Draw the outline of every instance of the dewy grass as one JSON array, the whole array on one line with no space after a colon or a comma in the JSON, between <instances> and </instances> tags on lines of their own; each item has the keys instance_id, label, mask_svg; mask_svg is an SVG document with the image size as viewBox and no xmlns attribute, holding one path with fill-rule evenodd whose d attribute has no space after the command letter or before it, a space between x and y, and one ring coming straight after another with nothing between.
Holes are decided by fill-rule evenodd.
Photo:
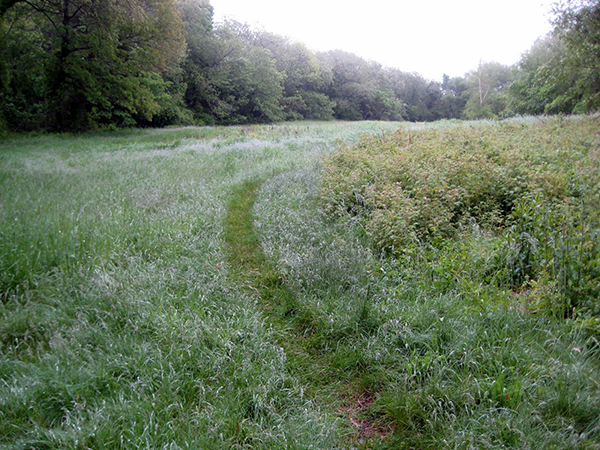
<instances>
[{"instance_id":1,"label":"dewy grass","mask_svg":"<svg viewBox=\"0 0 600 450\"><path fill-rule=\"evenodd\" d=\"M132 131L79 136L31 136L0 143L0 446L8 448L238 448L335 448L339 442L335 418L303 394L305 389L290 371L274 331L266 325L249 292L230 281L226 260L223 224L231 188L250 179L267 178L274 173L314 160L334 148L336 138L354 139L361 133L380 129L380 124L331 125L248 127Z\"/></svg>"},{"instance_id":2,"label":"dewy grass","mask_svg":"<svg viewBox=\"0 0 600 450\"><path fill-rule=\"evenodd\" d=\"M317 364L318 355L310 354L310 336L320 331L317 324L313 323L310 310L299 304L295 294L266 256L255 228L254 215L254 205L262 181L250 180L233 188L226 217L225 238L231 272L237 282L259 296L259 305L265 316L276 329L279 337L278 341L285 350L292 368L309 373L316 372L322 374L328 370L327 366ZM312 359L314 364L308 367L307 362Z\"/></svg>"},{"instance_id":3,"label":"dewy grass","mask_svg":"<svg viewBox=\"0 0 600 450\"><path fill-rule=\"evenodd\" d=\"M393 261L373 253L363 222L331 220L319 207L319 159L335 150L337 140L356 142L363 133L382 135L400 125L377 123L317 123L254 127L219 127L131 131L80 136L30 136L0 143L0 448L299 448L597 448L599 440L600 390L597 336L574 321L541 314L522 301L539 290L518 291L480 283L491 274L481 271L494 263L487 250L498 248L498 237L472 224L464 224L461 245L414 250ZM443 123L431 127L450 128L466 125ZM247 232L238 249L232 241Z\"/></svg>"},{"instance_id":4,"label":"dewy grass","mask_svg":"<svg viewBox=\"0 0 600 450\"><path fill-rule=\"evenodd\" d=\"M363 414L382 430L378 438L371 440L371 445L387 448L520 448L529 446L539 448L593 448L598 442L599 392L597 341L585 331L543 315L533 315L508 304L509 294L481 291L476 303L469 293L430 279L442 274L431 274L416 264L405 267L397 267L373 257L357 223L335 224L315 209L317 194L314 171L302 170L280 175L264 185L256 207L260 233L265 250L297 294L297 301L313 311L314 321L321 324L321 332L329 337L329 348L320 348L336 368L340 380L349 373L374 400ZM458 254L455 267L446 262L449 271L465 265ZM563 390L566 385L579 387L569 394Z\"/></svg>"},{"instance_id":5,"label":"dewy grass","mask_svg":"<svg viewBox=\"0 0 600 450\"><path fill-rule=\"evenodd\" d=\"M351 342L343 342L346 334L351 338L368 329L363 327L369 319L367 300L368 294L357 302L357 310L352 312L349 319L344 315L340 319L345 325L334 333L320 315L321 311L292 289L294 285L275 268L264 252L255 228L254 207L261 181L250 180L233 188L225 221L225 236L232 273L237 283L243 285L258 297L258 305L271 324L286 355L290 371L302 381L310 398L317 402L328 406L330 413L345 419L337 424L345 427L336 432L350 436L358 434L362 443L377 441L388 435L390 430L364 418L355 413L357 400L371 395L364 389L369 387L361 382L363 367L356 367L356 358L361 358ZM355 441L351 439L345 442L349 445ZM326 295L321 295L322 300L327 300ZM332 277L331 282L341 281ZM352 423L356 429L352 430Z\"/></svg>"},{"instance_id":6,"label":"dewy grass","mask_svg":"<svg viewBox=\"0 0 600 450\"><path fill-rule=\"evenodd\" d=\"M265 448L330 446L332 423L304 398L299 385L286 372L285 359L243 291L227 285L223 266L222 221L230 180L262 168L256 163L273 159L261 146L241 151L232 144L216 151L210 141L186 141L184 145L159 149L151 143L140 149L137 136L107 146L102 138L38 138L3 144L0 220L2 291L0 330L0 445L11 448L43 447L50 448L128 448L151 447L230 448L237 445Z\"/></svg>"}]
</instances>

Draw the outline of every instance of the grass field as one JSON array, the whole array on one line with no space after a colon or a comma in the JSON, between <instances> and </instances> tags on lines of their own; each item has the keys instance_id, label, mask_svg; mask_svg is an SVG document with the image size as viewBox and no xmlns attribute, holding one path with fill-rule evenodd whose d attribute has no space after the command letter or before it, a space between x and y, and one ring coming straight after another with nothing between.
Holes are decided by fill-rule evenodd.
<instances>
[{"instance_id":1,"label":"grass field","mask_svg":"<svg viewBox=\"0 0 600 450\"><path fill-rule=\"evenodd\" d=\"M600 360L598 356L598 175L599 145L597 117L570 119L524 119L507 123L440 123L424 126L386 123L306 123L269 126L137 130L96 134L16 137L0 144L0 449L89 448L253 448L257 449L410 448L600 448ZM474 187L460 192L463 209L448 211L435 183L446 191L451 183ZM393 188L403 180L412 185L410 220L404 220L398 205L407 205ZM470 164L437 151L447 145L450 153L472 154ZM456 171L434 171L441 160L452 160ZM504 196L494 196L494 183L477 183L481 179L502 182ZM469 175L472 168L490 171L478 178ZM398 167L414 177L398 177ZM424 217L440 217L424 226Z\"/></svg>"}]
</instances>

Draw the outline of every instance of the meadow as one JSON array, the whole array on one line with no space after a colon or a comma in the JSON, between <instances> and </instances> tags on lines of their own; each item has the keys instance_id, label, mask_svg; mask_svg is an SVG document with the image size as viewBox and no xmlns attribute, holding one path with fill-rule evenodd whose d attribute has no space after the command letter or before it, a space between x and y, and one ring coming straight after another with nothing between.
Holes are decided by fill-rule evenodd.
<instances>
[{"instance_id":1,"label":"meadow","mask_svg":"<svg viewBox=\"0 0 600 450\"><path fill-rule=\"evenodd\" d=\"M251 448L255 449L412 448L590 448L600 447L599 270L599 151L598 116L567 118L527 118L501 122L440 122L426 125L377 122L292 123L269 126L183 128L13 137L0 143L0 449L95 448Z\"/></svg>"}]
</instances>

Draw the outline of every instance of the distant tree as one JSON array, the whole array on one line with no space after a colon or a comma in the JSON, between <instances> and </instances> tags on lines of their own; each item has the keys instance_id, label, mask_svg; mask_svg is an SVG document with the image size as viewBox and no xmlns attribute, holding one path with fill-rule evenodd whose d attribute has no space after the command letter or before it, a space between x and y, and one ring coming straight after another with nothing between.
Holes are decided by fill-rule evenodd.
<instances>
[{"instance_id":1,"label":"distant tree","mask_svg":"<svg viewBox=\"0 0 600 450\"><path fill-rule=\"evenodd\" d=\"M399 102L401 102L405 111L403 115L404 119L411 121L430 121L440 119L439 109L439 105L441 94L439 84L428 80L416 73L411 73L403 72L397 69L388 69L387 75L391 88Z\"/></svg>"},{"instance_id":2,"label":"distant tree","mask_svg":"<svg viewBox=\"0 0 600 450\"><path fill-rule=\"evenodd\" d=\"M184 91L183 97L186 106L192 114L194 122L199 124L214 123L216 118L226 114L221 112L219 108L219 94L215 86L218 82L211 72L223 59L223 48L213 32L213 9L208 0L177 0L176 4L183 22L186 41L186 50L185 57L182 63L182 71L180 75L180 84Z\"/></svg>"},{"instance_id":3,"label":"distant tree","mask_svg":"<svg viewBox=\"0 0 600 450\"><path fill-rule=\"evenodd\" d=\"M465 117L469 119L490 118L497 118L503 116L505 113L507 102L507 92L510 85L514 78L513 70L509 67L495 62L481 62L477 69L467 74L467 82L469 86L468 93L469 97L465 106Z\"/></svg>"},{"instance_id":4,"label":"distant tree","mask_svg":"<svg viewBox=\"0 0 600 450\"><path fill-rule=\"evenodd\" d=\"M287 120L312 119L328 120L333 118L333 103L323 92L332 81L321 69L317 56L303 44L290 41L288 38L262 31L254 33L254 41L256 45L271 52L275 62L277 70L284 75L282 105Z\"/></svg>"},{"instance_id":5,"label":"distant tree","mask_svg":"<svg viewBox=\"0 0 600 450\"><path fill-rule=\"evenodd\" d=\"M214 39L211 43L211 47L204 62L207 76L205 89L210 93L206 99L207 112L219 123L232 123L273 122L282 120L284 116L282 104L284 74L277 70L275 58L269 50L256 45L252 31L247 25L232 21L228 21L214 30Z\"/></svg>"},{"instance_id":6,"label":"distant tree","mask_svg":"<svg viewBox=\"0 0 600 450\"><path fill-rule=\"evenodd\" d=\"M519 63L515 81L510 86L508 94L508 109L511 114L526 114L535 115L540 114L569 113L575 108L575 101L565 94L572 88L573 80L566 77L564 73L563 61L566 57L567 49L563 41L554 34L549 35L536 41L536 42L528 52L524 53Z\"/></svg>"},{"instance_id":7,"label":"distant tree","mask_svg":"<svg viewBox=\"0 0 600 450\"><path fill-rule=\"evenodd\" d=\"M508 105L511 112L517 114L532 114L581 113L599 109L600 105L600 1L574 1L570 0L557 5L555 9L554 29L552 33L536 42L529 51L524 54L518 65L517 78L510 88Z\"/></svg>"},{"instance_id":8,"label":"distant tree","mask_svg":"<svg viewBox=\"0 0 600 450\"><path fill-rule=\"evenodd\" d=\"M562 71L557 78L561 81L570 80L573 86L560 96L568 103L576 103L572 112L585 112L600 109L600 0L568 0L564 3L558 5L555 10L556 17L554 21L556 36L565 44L567 51L561 60Z\"/></svg>"},{"instance_id":9,"label":"distant tree","mask_svg":"<svg viewBox=\"0 0 600 450\"><path fill-rule=\"evenodd\" d=\"M47 90L45 74L47 73L50 60L46 38L32 14L22 5L16 5L11 12L6 14L6 20L0 22L0 128L28 131L38 129L45 119L46 115L45 109Z\"/></svg>"},{"instance_id":10,"label":"distant tree","mask_svg":"<svg viewBox=\"0 0 600 450\"><path fill-rule=\"evenodd\" d=\"M362 106L374 93L375 86L373 80L370 74L371 69L366 61L356 55L339 50L319 54L320 64L331 71L332 78L332 82L327 91L328 96L335 101L334 115L337 119L346 120L364 120Z\"/></svg>"},{"instance_id":11,"label":"distant tree","mask_svg":"<svg viewBox=\"0 0 600 450\"><path fill-rule=\"evenodd\" d=\"M464 77L456 77L450 78L448 75L444 74L441 87L442 97L440 101L440 114L442 118L451 119L462 119L464 116L464 111L468 98L469 85Z\"/></svg>"},{"instance_id":12,"label":"distant tree","mask_svg":"<svg viewBox=\"0 0 600 450\"><path fill-rule=\"evenodd\" d=\"M386 70L376 63L367 61L356 55L339 50L318 54L321 66L331 71L332 77L332 83L327 93L331 99L335 101L335 117L342 120L402 120L405 107L392 87L387 75Z\"/></svg>"},{"instance_id":13,"label":"distant tree","mask_svg":"<svg viewBox=\"0 0 600 450\"><path fill-rule=\"evenodd\" d=\"M427 85L426 94L427 94L426 99L425 105L428 111L426 120L432 121L437 120L443 118L442 104L443 96L442 88L440 83L433 81L429 81Z\"/></svg>"}]
</instances>

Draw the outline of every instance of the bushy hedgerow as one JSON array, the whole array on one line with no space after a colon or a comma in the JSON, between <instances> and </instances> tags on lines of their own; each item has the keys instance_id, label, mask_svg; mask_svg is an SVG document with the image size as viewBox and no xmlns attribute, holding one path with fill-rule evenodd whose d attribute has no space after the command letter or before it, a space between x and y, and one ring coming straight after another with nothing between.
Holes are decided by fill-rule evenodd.
<instances>
[{"instance_id":1,"label":"bushy hedgerow","mask_svg":"<svg viewBox=\"0 0 600 450\"><path fill-rule=\"evenodd\" d=\"M565 127L588 128L593 118L574 122L556 119L530 124L515 122L436 128L410 132L401 128L396 133L382 137L364 137L357 145L344 148L323 162L323 185L321 197L326 211L336 214L349 214L360 217L378 249L399 251L411 241L430 242L453 236L462 223L474 220L483 228L505 227L517 201L539 195L546 199L558 201L581 196L578 177L582 164L581 158L589 149L591 142L571 138Z\"/></svg>"},{"instance_id":2,"label":"bushy hedgerow","mask_svg":"<svg viewBox=\"0 0 600 450\"><path fill-rule=\"evenodd\" d=\"M388 136L364 137L357 145L344 147L323 162L321 199L324 209L332 215L350 217L362 224L376 250L401 258L425 247L452 248L457 239L474 238L465 230L476 229L495 239L486 267L482 267L475 283L491 283L528 296L532 303L545 306L564 315L572 315L575 308L592 316L600 316L597 298L600 293L600 154L599 116L570 118L544 118L492 123L475 123L410 131L402 128Z\"/></svg>"}]
</instances>

